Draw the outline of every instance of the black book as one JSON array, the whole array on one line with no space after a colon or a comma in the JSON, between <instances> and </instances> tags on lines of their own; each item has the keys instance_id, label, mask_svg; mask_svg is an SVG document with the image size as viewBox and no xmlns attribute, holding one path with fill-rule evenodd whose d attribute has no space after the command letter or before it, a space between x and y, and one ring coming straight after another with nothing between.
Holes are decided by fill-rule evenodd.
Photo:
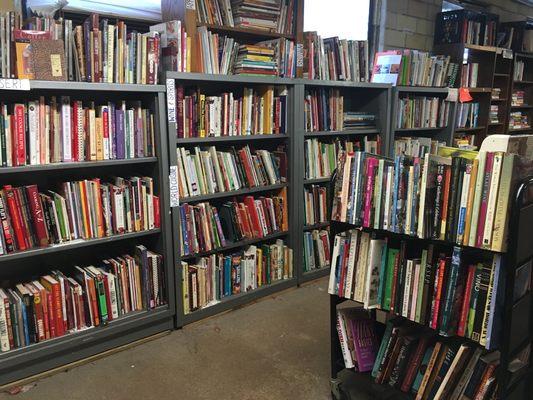
<instances>
[{"instance_id":1,"label":"black book","mask_svg":"<svg viewBox=\"0 0 533 400\"><path fill-rule=\"evenodd\" d=\"M227 241L235 242L240 240L240 236L235 229L234 216L233 207L231 203L226 203L221 206L218 212L222 230Z\"/></svg>"},{"instance_id":2,"label":"black book","mask_svg":"<svg viewBox=\"0 0 533 400\"><path fill-rule=\"evenodd\" d=\"M451 345L447 347L445 356L441 366L433 382L433 384L429 393L428 399L434 399L436 394L454 359L458 349Z\"/></svg>"},{"instance_id":3,"label":"black book","mask_svg":"<svg viewBox=\"0 0 533 400\"><path fill-rule=\"evenodd\" d=\"M474 371L463 393L463 397L473 399L481 383L484 374L487 367L491 362L496 362L499 358L499 352L493 352L480 357L474 368Z\"/></svg>"},{"instance_id":4,"label":"black book","mask_svg":"<svg viewBox=\"0 0 533 400\"><path fill-rule=\"evenodd\" d=\"M428 247L427 254L426 266L424 278L424 284L422 296L422 302L420 315L420 319L419 323L426 325L428 317L430 314L430 310L434 284L435 280L435 273L436 269L433 257L434 246L431 243Z\"/></svg>"},{"instance_id":5,"label":"black book","mask_svg":"<svg viewBox=\"0 0 533 400\"><path fill-rule=\"evenodd\" d=\"M460 190L458 186L461 173L461 167L463 158L459 157L453 157L452 160L451 172L450 187L448 199L446 222L445 241L454 241L454 234L455 214L458 192L460 196Z\"/></svg>"},{"instance_id":6,"label":"black book","mask_svg":"<svg viewBox=\"0 0 533 400\"><path fill-rule=\"evenodd\" d=\"M402 382L407 369L407 364L410 358L410 355L417 345L418 341L415 337L411 336L405 337L400 349L393 368L388 382L389 386L396 388L400 386Z\"/></svg>"},{"instance_id":7,"label":"black book","mask_svg":"<svg viewBox=\"0 0 533 400\"><path fill-rule=\"evenodd\" d=\"M444 186L445 174L445 165L439 164L437 167L437 173L435 177L435 196L433 218L432 239L439 239L440 235L441 226L442 204Z\"/></svg>"},{"instance_id":8,"label":"black book","mask_svg":"<svg viewBox=\"0 0 533 400\"><path fill-rule=\"evenodd\" d=\"M486 265L484 264L482 268L481 275L481 279L478 292L476 306L476 310L473 327L473 330L471 334L471 339L477 342L479 342L481 334L486 305L488 294L492 265Z\"/></svg>"}]
</instances>

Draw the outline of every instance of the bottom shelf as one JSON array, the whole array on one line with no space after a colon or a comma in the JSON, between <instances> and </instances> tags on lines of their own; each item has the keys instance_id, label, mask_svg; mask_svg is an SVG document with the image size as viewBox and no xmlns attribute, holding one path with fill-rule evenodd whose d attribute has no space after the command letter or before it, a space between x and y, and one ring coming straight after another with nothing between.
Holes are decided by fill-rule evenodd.
<instances>
[{"instance_id":1,"label":"bottom shelf","mask_svg":"<svg viewBox=\"0 0 533 400\"><path fill-rule=\"evenodd\" d=\"M330 266L318 269L317 269L310 271L304 271L300 280L300 283L303 283L318 279L325 276L328 276L330 271Z\"/></svg>"},{"instance_id":2,"label":"bottom shelf","mask_svg":"<svg viewBox=\"0 0 533 400\"><path fill-rule=\"evenodd\" d=\"M295 277L290 279L277 281L269 285L263 286L251 291L241 293L223 298L220 302L208 307L194 311L189 314L184 315L183 320L183 326L237 307L277 292L296 286L297 281Z\"/></svg>"},{"instance_id":3,"label":"bottom shelf","mask_svg":"<svg viewBox=\"0 0 533 400\"><path fill-rule=\"evenodd\" d=\"M387 385L377 384L374 381L370 373L361 373L346 369L343 369L338 373L336 378L332 380L332 390L333 398L337 400L411 400L413 397L409 394L404 393Z\"/></svg>"},{"instance_id":4,"label":"bottom shelf","mask_svg":"<svg viewBox=\"0 0 533 400\"><path fill-rule=\"evenodd\" d=\"M133 313L111 322L105 326L97 327L74 333L1 354L0 355L0 386L22 379L104 352L161 332L173 329L174 322L173 313L168 306L163 306L158 309Z\"/></svg>"}]
</instances>

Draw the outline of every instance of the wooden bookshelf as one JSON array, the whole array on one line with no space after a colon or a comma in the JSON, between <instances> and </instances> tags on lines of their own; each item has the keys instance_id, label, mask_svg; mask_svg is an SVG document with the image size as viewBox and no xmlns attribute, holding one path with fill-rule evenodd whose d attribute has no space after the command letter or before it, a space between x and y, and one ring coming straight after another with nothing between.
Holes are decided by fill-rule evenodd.
<instances>
[{"instance_id":1,"label":"wooden bookshelf","mask_svg":"<svg viewBox=\"0 0 533 400\"><path fill-rule=\"evenodd\" d=\"M507 111L506 133L511 134L517 133L518 134L529 133L532 131L533 123L533 54L518 52L514 54L514 61L512 65L512 73L508 91L509 107ZM527 116L529 127L513 128L509 125L510 121L510 115L514 112L521 112L522 114ZM524 91L523 104L519 105L513 102L512 97L516 91ZM524 71L522 79L515 79L515 71L519 62L524 62Z\"/></svg>"},{"instance_id":2,"label":"wooden bookshelf","mask_svg":"<svg viewBox=\"0 0 533 400\"><path fill-rule=\"evenodd\" d=\"M498 49L496 54L495 65L495 70L492 87L495 89L500 89L499 99L491 96L491 106L498 106L498 122L496 123L489 121L487 134L501 134L506 132L507 128L510 109L511 89L513 66L513 53L506 49Z\"/></svg>"},{"instance_id":3,"label":"wooden bookshelf","mask_svg":"<svg viewBox=\"0 0 533 400\"><path fill-rule=\"evenodd\" d=\"M43 275L56 268L69 272L74 265L86 266L91 264L97 265L107 256L115 257L127 253L132 255L135 245L142 244L163 256L167 305L155 309L129 313L104 325L68 333L63 336L16 348L0 354L0 385L6 384L64 366L163 332L173 329L175 316L174 271L172 263L172 235L170 214L163 211L169 209L168 166L168 156L166 126L165 87L161 85L130 85L71 82L30 81L30 91L0 90L5 100L11 102L24 102L41 97L69 95L74 99L103 101L138 100L154 113L155 131L155 156L142 158L79 162L71 162L13 167L0 167L0 180L2 185L22 186L36 183L42 193L61 182L101 177L105 179L115 176L149 176L153 178L155 191L160 198L161 228L84 240L76 240L54 245L9 253L0 256L0 277L4 283L29 282L30 278Z\"/></svg>"}]
</instances>

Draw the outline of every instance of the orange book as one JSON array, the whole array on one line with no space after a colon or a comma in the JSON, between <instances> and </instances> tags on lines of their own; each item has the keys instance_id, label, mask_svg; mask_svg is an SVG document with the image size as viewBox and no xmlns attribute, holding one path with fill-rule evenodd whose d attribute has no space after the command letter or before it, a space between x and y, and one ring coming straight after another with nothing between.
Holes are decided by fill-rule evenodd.
<instances>
[{"instance_id":1,"label":"orange book","mask_svg":"<svg viewBox=\"0 0 533 400\"><path fill-rule=\"evenodd\" d=\"M103 211L103 207L101 195L101 183L99 178L95 178L92 180L94 184L93 187L94 198L96 199L97 205L96 215L97 217L97 231L100 238L105 236L104 221Z\"/></svg>"},{"instance_id":2,"label":"orange book","mask_svg":"<svg viewBox=\"0 0 533 400\"><path fill-rule=\"evenodd\" d=\"M91 237L91 224L89 210L87 202L87 192L86 181L80 181L76 183L79 185L80 193L80 197L82 208L82 213L84 237L86 239Z\"/></svg>"},{"instance_id":3,"label":"orange book","mask_svg":"<svg viewBox=\"0 0 533 400\"><path fill-rule=\"evenodd\" d=\"M287 231L288 229L288 211L287 188L285 187L280 190L279 196L283 199L282 212L282 222L281 226L283 231Z\"/></svg>"}]
</instances>

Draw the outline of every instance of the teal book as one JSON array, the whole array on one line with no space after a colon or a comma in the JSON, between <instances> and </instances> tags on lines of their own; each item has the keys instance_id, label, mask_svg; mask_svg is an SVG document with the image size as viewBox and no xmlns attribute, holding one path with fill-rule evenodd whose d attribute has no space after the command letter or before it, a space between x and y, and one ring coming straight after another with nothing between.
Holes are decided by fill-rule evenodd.
<instances>
[{"instance_id":1,"label":"teal book","mask_svg":"<svg viewBox=\"0 0 533 400\"><path fill-rule=\"evenodd\" d=\"M428 346L425 352L421 363L419 367L414 381L411 387L411 392L415 394L417 393L422 381L428 365L430 359L434 349L434 345L430 345L432 346Z\"/></svg>"},{"instance_id":2,"label":"teal book","mask_svg":"<svg viewBox=\"0 0 533 400\"><path fill-rule=\"evenodd\" d=\"M385 244L382 253L379 276L378 299L378 304L382 305L384 296L386 276L388 257L388 241L389 240L385 239Z\"/></svg>"},{"instance_id":3,"label":"teal book","mask_svg":"<svg viewBox=\"0 0 533 400\"><path fill-rule=\"evenodd\" d=\"M393 321L388 321L386 325L385 331L379 348L373 368L370 375L374 378L377 376L380 364L381 364L382 360L385 355L392 332L393 326Z\"/></svg>"},{"instance_id":4,"label":"teal book","mask_svg":"<svg viewBox=\"0 0 533 400\"><path fill-rule=\"evenodd\" d=\"M399 254L399 249L388 249L387 264L386 268L385 283L385 291L384 291L382 307L385 310L390 310L391 301L392 297L392 289L394 270L395 257Z\"/></svg>"}]
</instances>

